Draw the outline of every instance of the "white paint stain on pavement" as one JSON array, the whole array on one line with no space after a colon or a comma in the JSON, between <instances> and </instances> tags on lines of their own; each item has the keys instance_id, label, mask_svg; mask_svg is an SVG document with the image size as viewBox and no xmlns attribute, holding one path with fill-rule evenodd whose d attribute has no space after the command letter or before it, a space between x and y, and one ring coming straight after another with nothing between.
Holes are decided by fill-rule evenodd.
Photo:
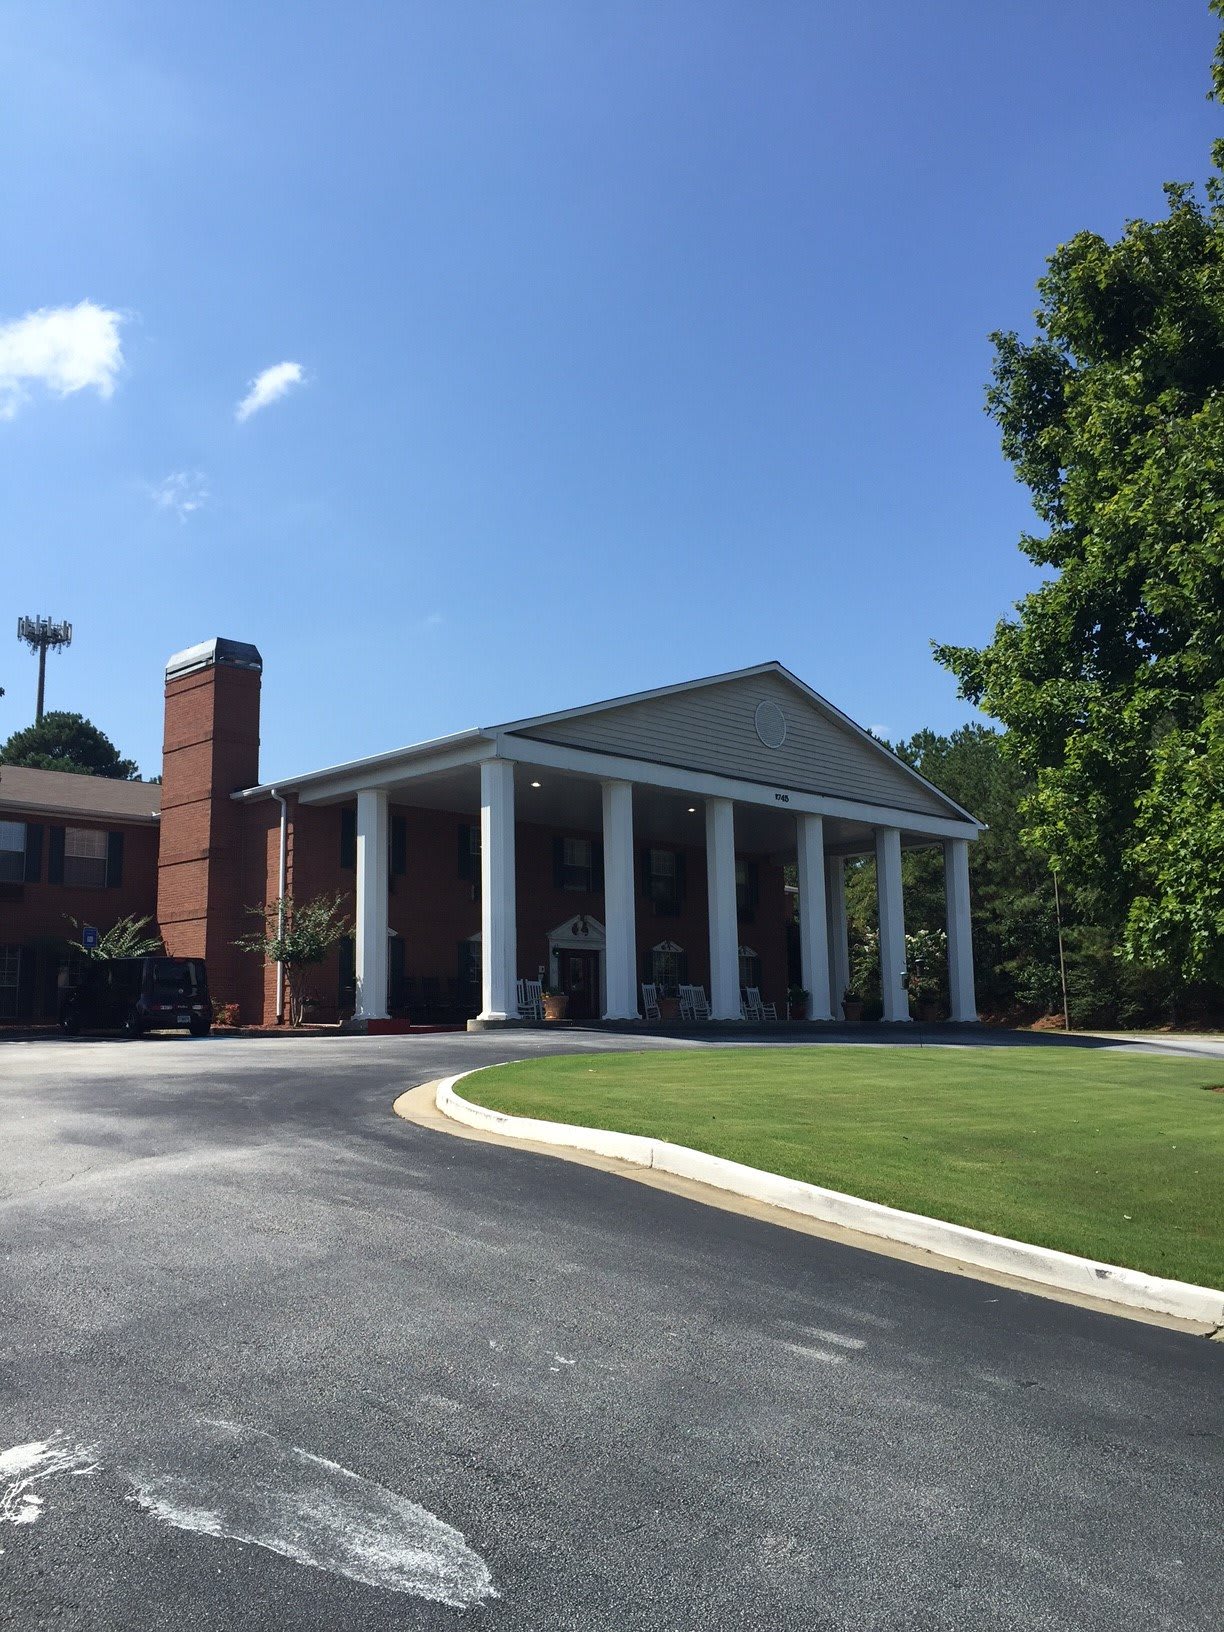
<instances>
[{"instance_id":1,"label":"white paint stain on pavement","mask_svg":"<svg viewBox=\"0 0 1224 1632\"><path fill-rule=\"evenodd\" d=\"M458 1531L416 1503L333 1462L284 1443L266 1433L226 1422L204 1421L183 1452L184 1463L171 1471L143 1470L130 1474L135 1501L163 1522L182 1529L266 1548L292 1560L382 1589L415 1595L459 1608L496 1595L488 1569Z\"/></svg>"},{"instance_id":2,"label":"white paint stain on pavement","mask_svg":"<svg viewBox=\"0 0 1224 1632\"><path fill-rule=\"evenodd\" d=\"M43 1515L45 1499L38 1486L51 1477L62 1474L87 1475L97 1470L90 1449L72 1444L56 1433L47 1440L32 1441L14 1446L0 1453L0 1524L31 1525Z\"/></svg>"}]
</instances>

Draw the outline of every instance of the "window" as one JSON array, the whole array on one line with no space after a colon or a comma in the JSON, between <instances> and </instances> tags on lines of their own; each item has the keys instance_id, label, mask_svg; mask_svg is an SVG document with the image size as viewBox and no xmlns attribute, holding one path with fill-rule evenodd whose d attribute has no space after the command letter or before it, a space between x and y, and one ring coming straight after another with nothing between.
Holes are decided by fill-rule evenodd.
<instances>
[{"instance_id":1,"label":"window","mask_svg":"<svg viewBox=\"0 0 1224 1632\"><path fill-rule=\"evenodd\" d=\"M13 945L0 946L0 1020L12 1020L18 1018L19 1008L22 947Z\"/></svg>"},{"instance_id":2,"label":"window","mask_svg":"<svg viewBox=\"0 0 1224 1632\"><path fill-rule=\"evenodd\" d=\"M482 981L482 938L477 934L458 943L458 999L461 1009L470 1014L478 1014L483 1006Z\"/></svg>"},{"instance_id":3,"label":"window","mask_svg":"<svg viewBox=\"0 0 1224 1632\"><path fill-rule=\"evenodd\" d=\"M481 829L479 824L460 823L458 829L458 873L460 878L478 887L481 879Z\"/></svg>"},{"instance_id":4,"label":"window","mask_svg":"<svg viewBox=\"0 0 1224 1632\"><path fill-rule=\"evenodd\" d=\"M674 850L652 848L646 852L646 890L648 898L658 914L675 916L680 912L684 893L683 856Z\"/></svg>"},{"instance_id":5,"label":"window","mask_svg":"<svg viewBox=\"0 0 1224 1632\"><path fill-rule=\"evenodd\" d=\"M201 999L203 991L203 964L195 960L160 959L154 962L152 968L152 994L154 1001L165 1003L191 1003Z\"/></svg>"},{"instance_id":6,"label":"window","mask_svg":"<svg viewBox=\"0 0 1224 1632\"><path fill-rule=\"evenodd\" d=\"M590 892L593 886L592 840L566 837L562 841L562 887L567 891Z\"/></svg>"},{"instance_id":7,"label":"window","mask_svg":"<svg viewBox=\"0 0 1224 1632\"><path fill-rule=\"evenodd\" d=\"M23 881L25 874L26 823L0 820L0 882L19 883Z\"/></svg>"},{"instance_id":8,"label":"window","mask_svg":"<svg viewBox=\"0 0 1224 1632\"><path fill-rule=\"evenodd\" d=\"M739 964L739 980L741 988L755 987L759 989L761 982L761 960L752 948L741 945L738 950Z\"/></svg>"},{"instance_id":9,"label":"window","mask_svg":"<svg viewBox=\"0 0 1224 1632\"><path fill-rule=\"evenodd\" d=\"M64 860L63 883L81 887L105 887L107 883L107 866L108 840L106 831L68 827L64 834Z\"/></svg>"},{"instance_id":10,"label":"window","mask_svg":"<svg viewBox=\"0 0 1224 1632\"><path fill-rule=\"evenodd\" d=\"M652 948L650 956L651 981L655 984L660 996L677 997L679 984L687 983L687 955L681 947L671 942L664 942Z\"/></svg>"}]
</instances>

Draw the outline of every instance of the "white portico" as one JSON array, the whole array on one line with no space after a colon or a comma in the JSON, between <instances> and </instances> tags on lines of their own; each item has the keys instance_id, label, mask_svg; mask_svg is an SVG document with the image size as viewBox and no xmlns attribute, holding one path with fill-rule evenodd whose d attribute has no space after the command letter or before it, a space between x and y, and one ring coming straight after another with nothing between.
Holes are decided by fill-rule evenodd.
<instances>
[{"instance_id":1,"label":"white portico","mask_svg":"<svg viewBox=\"0 0 1224 1632\"><path fill-rule=\"evenodd\" d=\"M849 976L844 871L847 858L872 854L877 864L883 1018L908 1021L901 854L912 847L940 847L945 860L951 1019L975 1020L968 854L981 824L781 666L767 665L463 733L277 784L306 804L356 804L355 954L358 1015L374 1020L387 1015L389 809L409 807L470 817L479 926L464 931L479 947L482 1023L517 1022L519 976L555 978L559 958L590 958L588 988L599 996L595 1019L638 1019L645 949L679 948L680 929L644 921L659 905L652 879L643 880L643 857L685 850L703 865L704 877L690 880L685 935L704 937L696 967L707 972L712 1019L740 1020L745 949L745 856L797 869L799 966L812 1020L838 1019ZM537 856L541 832L556 833L554 874L543 878ZM565 915L568 889L582 890L588 906ZM411 901L396 933L412 945ZM753 940L783 928L754 929Z\"/></svg>"}]
</instances>

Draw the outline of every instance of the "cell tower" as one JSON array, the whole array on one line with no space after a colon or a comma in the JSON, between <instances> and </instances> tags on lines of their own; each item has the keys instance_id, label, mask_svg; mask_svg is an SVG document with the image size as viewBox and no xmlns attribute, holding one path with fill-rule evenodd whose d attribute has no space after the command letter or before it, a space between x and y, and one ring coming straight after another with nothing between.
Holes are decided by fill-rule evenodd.
<instances>
[{"instance_id":1,"label":"cell tower","mask_svg":"<svg viewBox=\"0 0 1224 1632\"><path fill-rule=\"evenodd\" d=\"M67 622L55 622L47 616L19 617L17 629L18 637L28 645L32 653L37 653L39 661L36 719L36 724L42 720L44 711L46 657L48 650L60 650L70 645L72 640L72 625Z\"/></svg>"}]
</instances>

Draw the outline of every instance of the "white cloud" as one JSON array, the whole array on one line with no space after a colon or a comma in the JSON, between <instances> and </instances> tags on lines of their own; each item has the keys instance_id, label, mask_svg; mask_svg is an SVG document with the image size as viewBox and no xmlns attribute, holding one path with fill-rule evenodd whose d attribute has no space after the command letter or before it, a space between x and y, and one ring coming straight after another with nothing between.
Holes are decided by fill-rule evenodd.
<instances>
[{"instance_id":1,"label":"white cloud","mask_svg":"<svg viewBox=\"0 0 1224 1632\"><path fill-rule=\"evenodd\" d=\"M196 471L178 471L170 474L160 483L150 489L151 497L158 508L174 512L184 522L189 515L202 508L210 496L203 473Z\"/></svg>"},{"instance_id":2,"label":"white cloud","mask_svg":"<svg viewBox=\"0 0 1224 1632\"><path fill-rule=\"evenodd\" d=\"M439 611L433 611L421 620L420 626L423 628L435 628L444 624L445 620L444 615Z\"/></svg>"},{"instance_id":3,"label":"white cloud","mask_svg":"<svg viewBox=\"0 0 1224 1632\"><path fill-rule=\"evenodd\" d=\"M241 423L259 410L282 397L293 387L304 382L304 370L300 364L289 360L272 366L263 371L250 382L248 393L236 407L236 419Z\"/></svg>"},{"instance_id":4,"label":"white cloud","mask_svg":"<svg viewBox=\"0 0 1224 1632\"><path fill-rule=\"evenodd\" d=\"M0 326L0 418L11 419L29 396L27 385L37 383L62 397L92 387L104 398L112 396L116 376L123 364L119 327L123 320L121 314L86 300L73 307L43 308Z\"/></svg>"}]
</instances>

